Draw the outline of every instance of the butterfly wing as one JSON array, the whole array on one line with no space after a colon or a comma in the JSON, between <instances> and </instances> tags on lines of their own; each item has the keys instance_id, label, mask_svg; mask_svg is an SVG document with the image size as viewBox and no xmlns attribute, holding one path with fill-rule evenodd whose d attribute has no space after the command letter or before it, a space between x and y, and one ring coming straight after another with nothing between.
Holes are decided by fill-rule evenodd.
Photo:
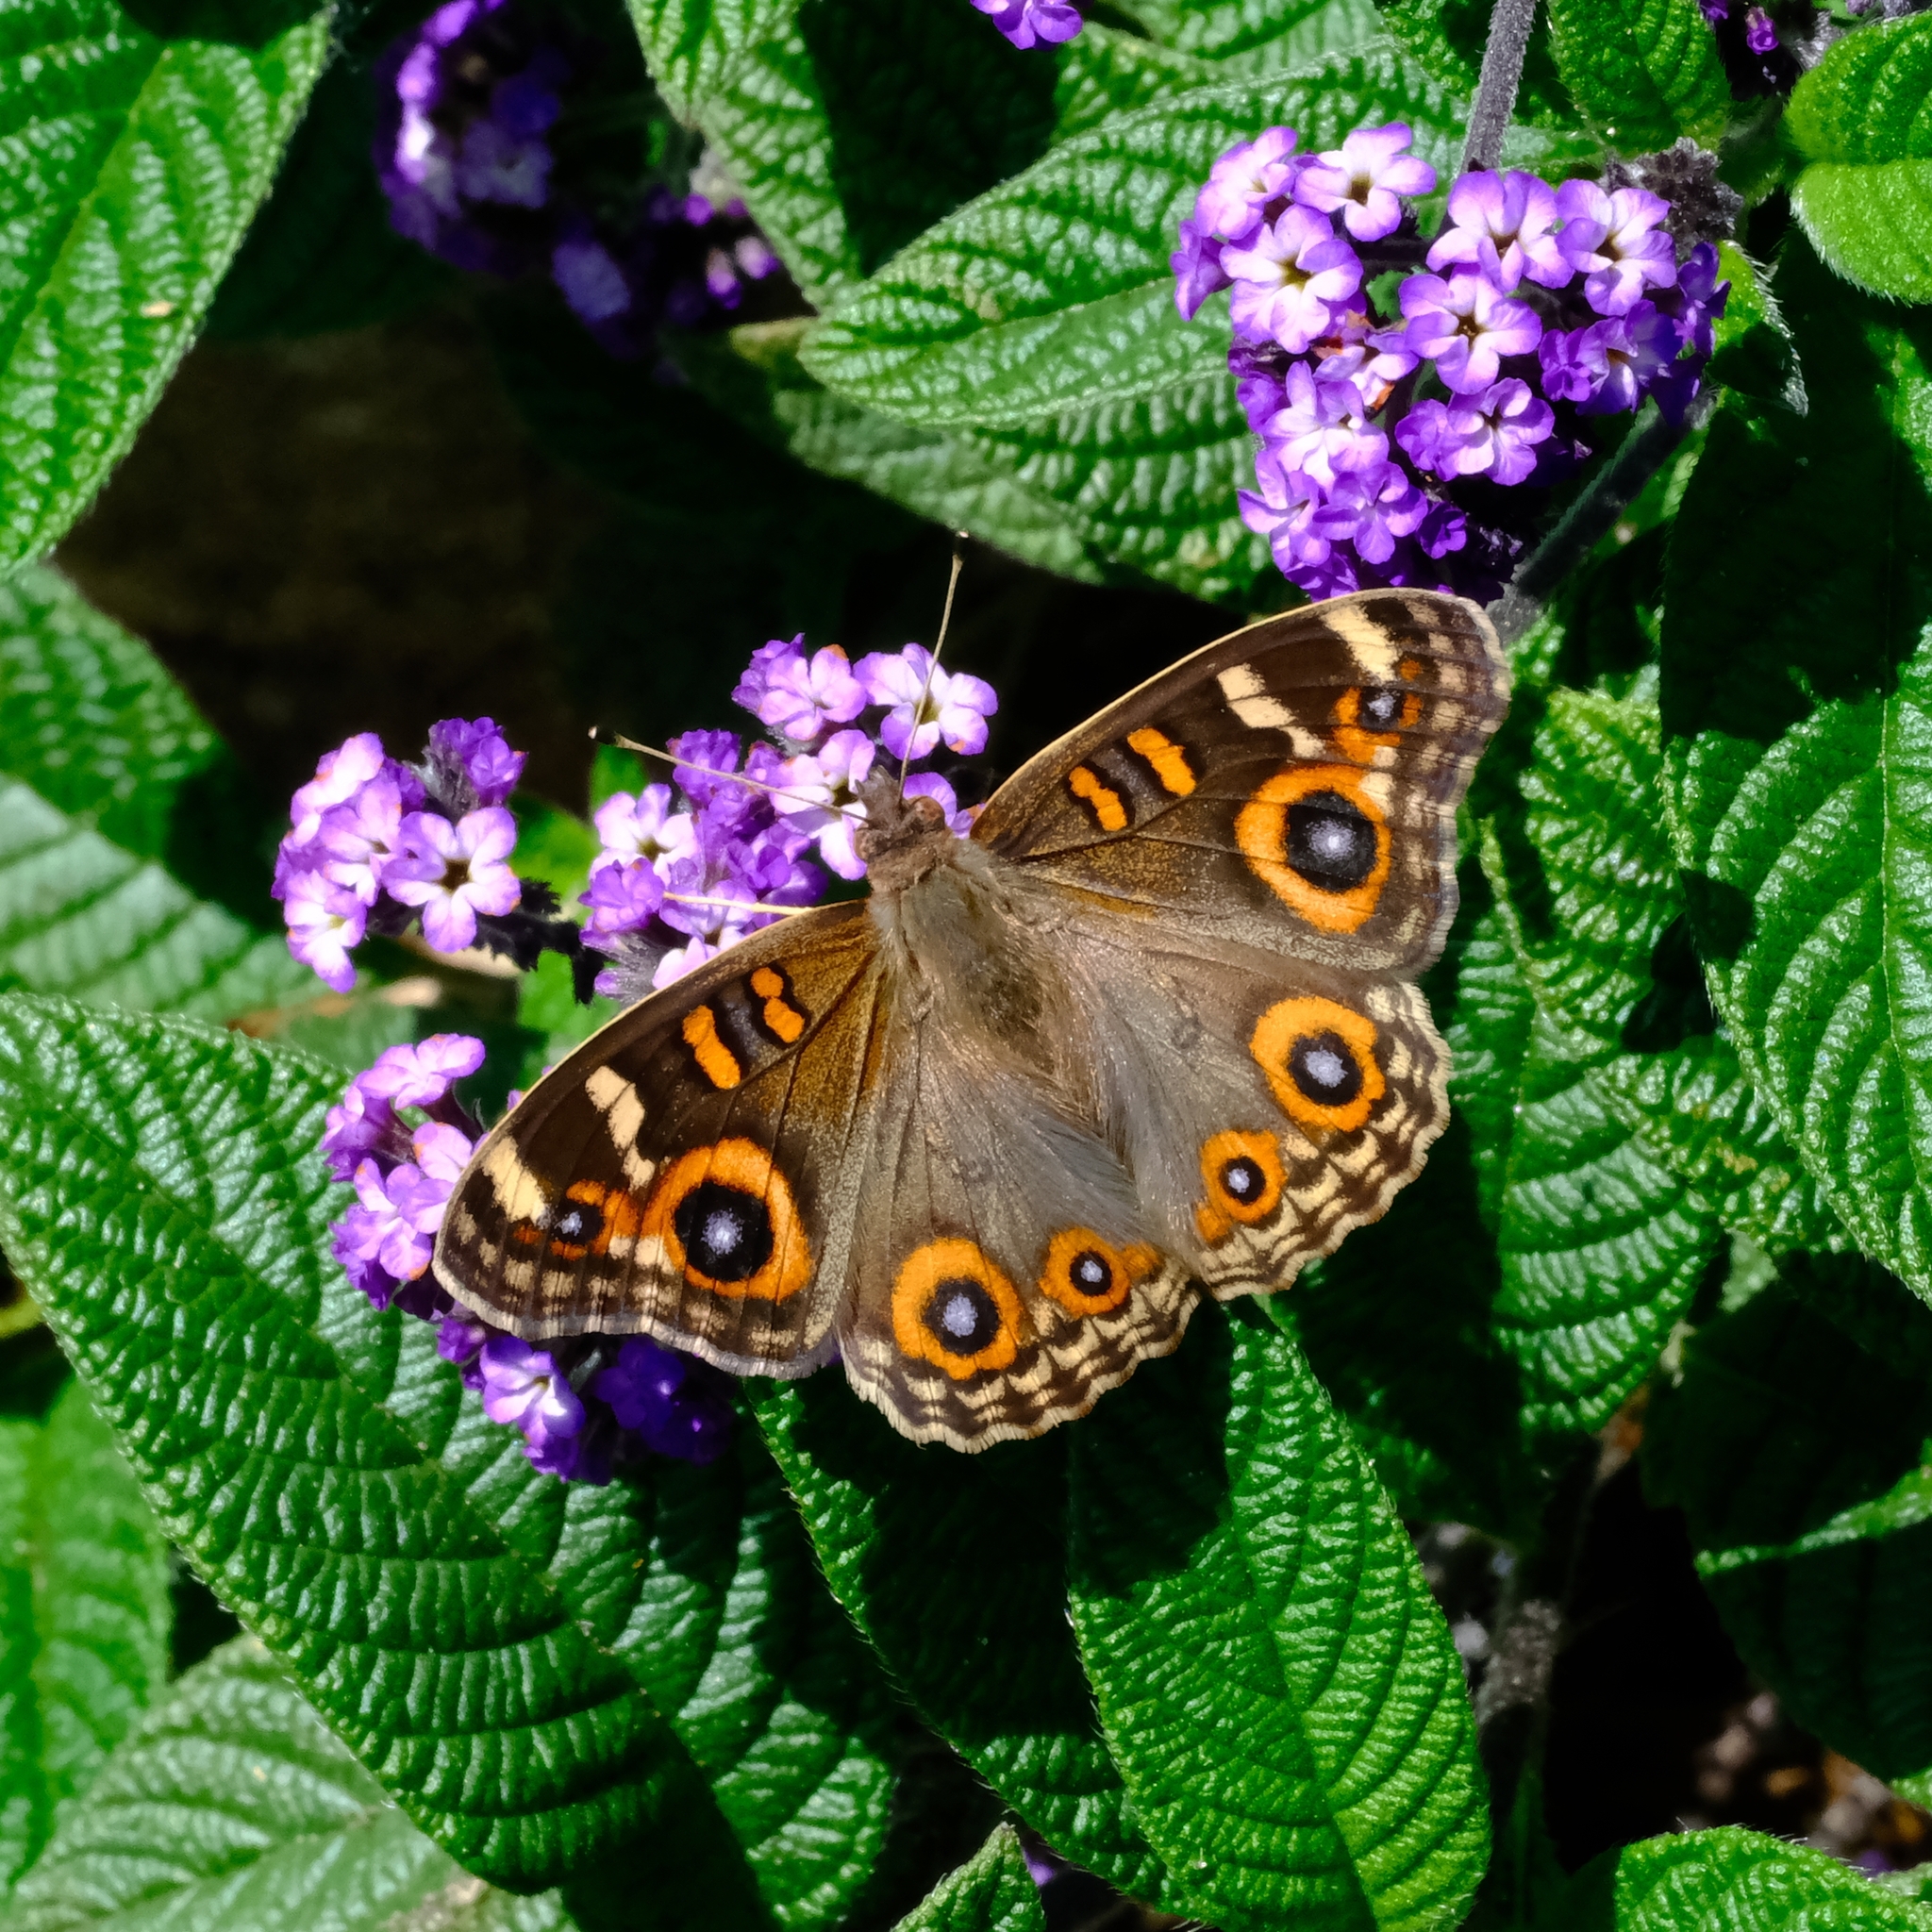
<instances>
[{"instance_id":1,"label":"butterfly wing","mask_svg":"<svg viewBox=\"0 0 1932 1932\"><path fill-rule=\"evenodd\" d=\"M1269 620L1213 643L1138 689L1029 761L989 801L973 835L993 852L1128 915L1360 974L1413 975L1436 958L1455 911L1455 815L1477 757L1507 708L1507 669L1492 627L1475 604L1427 592L1382 590L1331 600Z\"/></svg>"},{"instance_id":2,"label":"butterfly wing","mask_svg":"<svg viewBox=\"0 0 1932 1932\"><path fill-rule=\"evenodd\" d=\"M802 1374L831 1357L840 1279L820 1267L825 1246L853 1213L846 1145L864 1127L867 1066L875 1068L881 978L874 929L861 902L821 908L762 930L612 1021L543 1077L486 1137L455 1188L435 1249L435 1275L457 1298L490 1321L531 1339L583 1332L647 1333L738 1373Z\"/></svg>"}]
</instances>

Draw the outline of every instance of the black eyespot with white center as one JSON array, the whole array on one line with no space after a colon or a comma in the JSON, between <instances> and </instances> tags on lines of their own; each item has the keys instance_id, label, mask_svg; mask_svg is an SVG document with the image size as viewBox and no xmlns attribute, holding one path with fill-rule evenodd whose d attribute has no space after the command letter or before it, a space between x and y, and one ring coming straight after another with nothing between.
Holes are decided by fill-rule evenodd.
<instances>
[{"instance_id":1,"label":"black eyespot with white center","mask_svg":"<svg viewBox=\"0 0 1932 1932\"><path fill-rule=\"evenodd\" d=\"M672 1217L673 1229L684 1250L689 1269L717 1281L735 1282L754 1277L772 1257L774 1237L771 1213L765 1201L757 1194L715 1181L707 1181L691 1189L678 1204Z\"/></svg>"},{"instance_id":2,"label":"black eyespot with white center","mask_svg":"<svg viewBox=\"0 0 1932 1932\"><path fill-rule=\"evenodd\" d=\"M567 1197L550 1218L549 1231L556 1240L571 1245L587 1246L594 1242L603 1230L605 1223L604 1211L594 1203Z\"/></svg>"},{"instance_id":3,"label":"black eyespot with white center","mask_svg":"<svg viewBox=\"0 0 1932 1932\"><path fill-rule=\"evenodd\" d=\"M1357 715L1361 724L1376 731L1388 731L1395 728L1401 721L1403 707L1403 694L1394 689L1381 688L1364 691L1357 705Z\"/></svg>"},{"instance_id":4,"label":"black eyespot with white center","mask_svg":"<svg viewBox=\"0 0 1932 1932\"><path fill-rule=\"evenodd\" d=\"M1242 1156L1228 1161L1221 1170L1220 1178L1221 1187L1230 1199L1243 1206L1249 1206L1260 1199L1267 1190L1268 1179L1259 1164L1250 1157Z\"/></svg>"},{"instance_id":5,"label":"black eyespot with white center","mask_svg":"<svg viewBox=\"0 0 1932 1932\"><path fill-rule=\"evenodd\" d=\"M1341 891L1358 888L1374 872L1378 855L1375 825L1351 800L1335 791L1317 791L1288 806L1285 857L1291 869L1322 891Z\"/></svg>"},{"instance_id":6,"label":"black eyespot with white center","mask_svg":"<svg viewBox=\"0 0 1932 1932\"><path fill-rule=\"evenodd\" d=\"M1296 1040L1288 1056L1288 1072L1297 1089L1310 1101L1322 1106L1346 1106L1357 1097L1363 1086L1363 1072L1353 1051L1337 1033L1326 1031Z\"/></svg>"},{"instance_id":7,"label":"black eyespot with white center","mask_svg":"<svg viewBox=\"0 0 1932 1932\"><path fill-rule=\"evenodd\" d=\"M1110 1295L1115 1286L1113 1268L1108 1257L1096 1250L1089 1249L1076 1254L1068 1264L1068 1281L1078 1292L1096 1297Z\"/></svg>"},{"instance_id":8,"label":"black eyespot with white center","mask_svg":"<svg viewBox=\"0 0 1932 1932\"><path fill-rule=\"evenodd\" d=\"M964 1275L941 1280L931 1292L923 1313L924 1324L941 1348L954 1355L973 1356L991 1346L999 1334L1001 1324L999 1309L990 1291L978 1281Z\"/></svg>"}]
</instances>

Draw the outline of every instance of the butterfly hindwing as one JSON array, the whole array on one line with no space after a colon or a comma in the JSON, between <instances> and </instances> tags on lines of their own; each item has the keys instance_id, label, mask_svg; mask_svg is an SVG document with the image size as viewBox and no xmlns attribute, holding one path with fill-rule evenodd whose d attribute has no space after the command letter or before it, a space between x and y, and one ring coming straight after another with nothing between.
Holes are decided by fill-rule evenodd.
<instances>
[{"instance_id":1,"label":"butterfly hindwing","mask_svg":"<svg viewBox=\"0 0 1932 1932\"><path fill-rule=\"evenodd\" d=\"M486 1138L454 1191L435 1257L439 1280L483 1317L532 1339L584 1332L648 1333L739 1372L800 1374L829 1357L837 1295L819 1265L841 1209L840 1148L863 1110L862 1087L879 991L877 952L863 905L844 904L801 916L750 937L661 993L626 1010L549 1072Z\"/></svg>"},{"instance_id":2,"label":"butterfly hindwing","mask_svg":"<svg viewBox=\"0 0 1932 1932\"><path fill-rule=\"evenodd\" d=\"M1134 691L1028 762L990 801L974 833L993 851L1124 912L1361 974L1415 974L1436 958L1454 913L1455 814L1480 750L1507 707L1507 670L1491 626L1475 605L1427 593L1383 590L1340 598L1269 620L1208 646Z\"/></svg>"}]
</instances>

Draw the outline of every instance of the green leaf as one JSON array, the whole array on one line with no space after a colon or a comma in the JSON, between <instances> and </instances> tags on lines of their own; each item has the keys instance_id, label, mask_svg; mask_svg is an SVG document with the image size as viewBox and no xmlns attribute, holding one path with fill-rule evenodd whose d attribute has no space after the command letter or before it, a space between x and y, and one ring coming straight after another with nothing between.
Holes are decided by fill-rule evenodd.
<instances>
[{"instance_id":1,"label":"green leaf","mask_svg":"<svg viewBox=\"0 0 1932 1932\"><path fill-rule=\"evenodd\" d=\"M1378 37L1383 27L1373 0L1129 0L1125 8L1150 35L1166 46L1200 59L1224 64L1230 71L1258 73L1303 67L1324 55L1350 50Z\"/></svg>"},{"instance_id":2,"label":"green leaf","mask_svg":"<svg viewBox=\"0 0 1932 1932\"><path fill-rule=\"evenodd\" d=\"M1592 1429L1601 1425L1647 1374L1720 1247L1716 1216L1662 1160L1649 1153L1610 1104L1591 1067L1537 1005L1527 980L1514 908L1501 900L1475 922L1460 965L1457 1023L1447 1030L1457 1076L1451 1091L1470 1120L1474 1139L1479 1201L1495 1232L1503 1273L1492 1314L1496 1338L1520 1364L1525 1425L1530 1431ZM1491 852L1491 878L1503 876Z\"/></svg>"},{"instance_id":3,"label":"green leaf","mask_svg":"<svg viewBox=\"0 0 1932 1932\"><path fill-rule=\"evenodd\" d=\"M110 1421L170 1532L419 1824L473 1871L513 1888L653 1886L671 1903L702 1881L709 1924L808 1928L827 1923L857 1890L883 1832L891 1772L871 1745L881 1690L817 1588L757 1445L706 1472L660 1463L600 1490L540 1475L437 1356L428 1325L375 1314L327 1258L326 1217L340 1203L314 1148L338 1079L304 1058L175 1022L106 1016L15 995L0 1004L0 1239Z\"/></svg>"},{"instance_id":4,"label":"green leaf","mask_svg":"<svg viewBox=\"0 0 1932 1932\"><path fill-rule=\"evenodd\" d=\"M899 1922L893 1932L1045 1932L1046 1921L1016 1831L1002 1823L973 1859L947 1876L919 1907Z\"/></svg>"},{"instance_id":5,"label":"green leaf","mask_svg":"<svg viewBox=\"0 0 1932 1932\"><path fill-rule=\"evenodd\" d=\"M1460 1923L1487 1862L1489 1829L1460 1661L1406 1534L1350 1434L1292 1343L1256 1308L1224 1319L1209 1305L1178 1357L1149 1364L1070 1433L1071 1608L1108 1736L1141 1824L1188 1908L1230 1932L1260 1927L1444 1928Z\"/></svg>"},{"instance_id":6,"label":"green leaf","mask_svg":"<svg viewBox=\"0 0 1932 1932\"><path fill-rule=\"evenodd\" d=\"M1493 9L1491 0L1374 0L1382 25L1433 77L1458 95L1474 98ZM1527 48L1514 111L1516 122L1546 128L1574 129L1580 117L1557 70L1541 8Z\"/></svg>"},{"instance_id":7,"label":"green leaf","mask_svg":"<svg viewBox=\"0 0 1932 1932\"><path fill-rule=\"evenodd\" d=\"M1733 1826L1653 1839L1605 1853L1572 1879L1569 1907L1561 1922L1566 1932L1922 1932L1932 1924L1932 1911L1895 1896L1824 1853Z\"/></svg>"},{"instance_id":8,"label":"green leaf","mask_svg":"<svg viewBox=\"0 0 1932 1932\"><path fill-rule=\"evenodd\" d=\"M1726 1228L1748 1234L1771 1252L1843 1243L1843 1233L1742 1069L1732 1041L1719 1033L1689 941L1675 860L1660 816L1662 763L1657 710L1651 704L1560 690L1551 694L1531 763L1521 780L1525 844L1510 837L1493 848L1511 874L1510 898L1521 913L1527 974L1540 1007L1592 1073L1598 1091L1649 1151L1698 1191Z\"/></svg>"},{"instance_id":9,"label":"green leaf","mask_svg":"<svg viewBox=\"0 0 1932 1932\"><path fill-rule=\"evenodd\" d=\"M1686 134L1714 147L1730 116L1730 93L1713 33L1694 0L1549 0L1550 34L1560 75L1589 125L1604 142L1629 154L1662 149Z\"/></svg>"},{"instance_id":10,"label":"green leaf","mask_svg":"<svg viewBox=\"0 0 1932 1932\"><path fill-rule=\"evenodd\" d=\"M1909 19L1881 24L1838 41L1794 89L1783 125L1806 163L1791 190L1793 208L1815 248L1838 273L1879 292L1916 302L1932 301L1932 116L1926 112L1927 89L1932 86L1932 21Z\"/></svg>"},{"instance_id":11,"label":"green leaf","mask_svg":"<svg viewBox=\"0 0 1932 1932\"><path fill-rule=\"evenodd\" d=\"M1064 1515L1066 1429L1031 1442L1002 1443L971 1457L914 1447L836 1376L821 1375L748 1391L831 1587L919 1712L1028 1824L1067 1857L1150 1905L1162 1904L1168 1878L1141 1835L1099 1726L1067 1622Z\"/></svg>"},{"instance_id":12,"label":"green leaf","mask_svg":"<svg viewBox=\"0 0 1932 1932\"><path fill-rule=\"evenodd\" d=\"M1932 611L1932 514L1925 323L1867 300L1825 274L1801 241L1789 245L1778 281L1812 393L1807 415L1732 396L1721 408L1678 516L1667 579L1661 683L1666 799L1695 938L1715 1005L1744 1066L1836 1212L1864 1249L1920 1292L1932 1297L1932 1212L1924 1180L1932 1161L1926 1098L1932 839L1932 658L1922 639Z\"/></svg>"},{"instance_id":13,"label":"green leaf","mask_svg":"<svg viewBox=\"0 0 1932 1932\"><path fill-rule=\"evenodd\" d=\"M1932 1578L1932 1316L1898 1284L1862 1261L1800 1262L1790 1274L1685 1341L1679 1374L1655 1390L1643 1443L1645 1484L1656 1498L1683 1508L1707 1589L1748 1663L1771 1683L1793 1719L1879 1776L1893 1779L1932 1769L1932 1659L1920 1637L1922 1604ZM1848 1305L1866 1320L1874 1346L1862 1348L1841 1323Z\"/></svg>"},{"instance_id":14,"label":"green leaf","mask_svg":"<svg viewBox=\"0 0 1932 1932\"><path fill-rule=\"evenodd\" d=\"M106 1758L167 1679L171 1616L167 1545L132 1475L79 1385L69 1381L44 1420L0 1420L0 1886L34 1863L60 1808L89 1789Z\"/></svg>"},{"instance_id":15,"label":"green leaf","mask_svg":"<svg viewBox=\"0 0 1932 1932\"><path fill-rule=\"evenodd\" d=\"M208 315L208 333L220 338L296 337L363 326L406 312L447 290L456 279L448 266L396 232L389 220L389 205L369 160L375 131L375 88L369 69L339 58L320 79L268 198L257 214Z\"/></svg>"},{"instance_id":16,"label":"green leaf","mask_svg":"<svg viewBox=\"0 0 1932 1932\"><path fill-rule=\"evenodd\" d=\"M9 272L0 296L0 567L41 556L75 519L126 448L200 324L325 58L325 14L294 27L258 51L219 42L156 40L110 0L9 0L0 13L0 129L11 159L0 178L0 217L8 231Z\"/></svg>"},{"instance_id":17,"label":"green leaf","mask_svg":"<svg viewBox=\"0 0 1932 1932\"><path fill-rule=\"evenodd\" d=\"M195 1932L378 1932L391 1917L464 1880L459 1867L413 1827L251 1638L233 1641L188 1674L120 1748L87 1796L66 1813L43 1857L17 1890L4 1922L10 1932L63 1932L83 1927L181 1926Z\"/></svg>"},{"instance_id":18,"label":"green leaf","mask_svg":"<svg viewBox=\"0 0 1932 1932\"><path fill-rule=\"evenodd\" d=\"M1018 427L1057 411L1162 396L1217 371L1232 403L1223 332L1181 321L1168 259L1176 228L1220 153L1274 122L1295 125L1305 148L1331 147L1362 120L1402 118L1415 125L1417 153L1452 169L1458 133L1453 104L1414 64L1383 46L1326 59L1299 76L1221 84L1173 96L1155 108L1106 121L928 230L813 330L801 354L807 368L829 388L862 405L923 425Z\"/></svg>"}]
</instances>

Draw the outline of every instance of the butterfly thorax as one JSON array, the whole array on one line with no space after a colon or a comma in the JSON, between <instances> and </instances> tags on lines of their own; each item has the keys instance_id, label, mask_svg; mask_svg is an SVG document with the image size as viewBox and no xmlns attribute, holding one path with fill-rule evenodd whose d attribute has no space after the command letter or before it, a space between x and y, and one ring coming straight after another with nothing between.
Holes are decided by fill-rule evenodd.
<instances>
[{"instance_id":1,"label":"butterfly thorax","mask_svg":"<svg viewBox=\"0 0 1932 1932\"><path fill-rule=\"evenodd\" d=\"M927 876L949 857L949 849L958 842L946 825L944 811L937 800L924 795L904 796L895 774L879 771L861 783L858 795L866 811L866 824L856 834L855 846L866 863L873 892L894 895Z\"/></svg>"}]
</instances>

